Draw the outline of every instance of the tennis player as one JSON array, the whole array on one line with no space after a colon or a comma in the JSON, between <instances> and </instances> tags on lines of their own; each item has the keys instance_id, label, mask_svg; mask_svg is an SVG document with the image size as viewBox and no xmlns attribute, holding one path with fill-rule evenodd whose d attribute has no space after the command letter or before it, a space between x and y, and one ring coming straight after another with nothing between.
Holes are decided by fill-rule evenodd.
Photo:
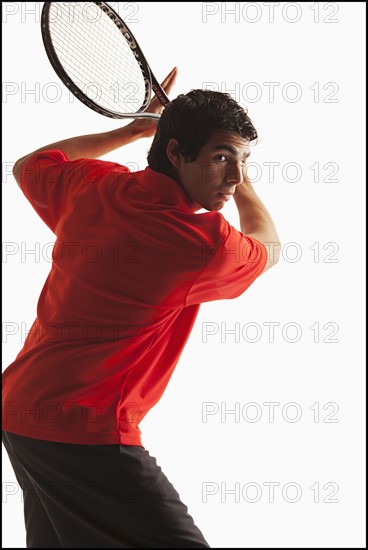
<instances>
[{"instance_id":1,"label":"tennis player","mask_svg":"<svg viewBox=\"0 0 368 550\"><path fill-rule=\"evenodd\" d=\"M18 482L23 489L27 548L206 548L210 547L179 495L142 443L139 423L163 395L186 343L202 302L240 297L258 277L277 262L280 244L272 218L255 192L246 174L246 161L257 132L245 111L227 94L202 90L193 90L176 98L165 108L159 121L137 120L119 129L106 133L76 137L48 145L16 161L13 175L35 211L56 235L52 266L38 301L37 316L21 351L3 373L3 440ZM96 159L135 140L155 136L148 155L148 167L134 174L120 164ZM241 232L229 224L220 211L228 200L234 200L239 212ZM170 93L178 72L174 69L161 85ZM164 108L153 98L149 111L159 113ZM165 425L157 427L170 438Z\"/></svg>"}]
</instances>

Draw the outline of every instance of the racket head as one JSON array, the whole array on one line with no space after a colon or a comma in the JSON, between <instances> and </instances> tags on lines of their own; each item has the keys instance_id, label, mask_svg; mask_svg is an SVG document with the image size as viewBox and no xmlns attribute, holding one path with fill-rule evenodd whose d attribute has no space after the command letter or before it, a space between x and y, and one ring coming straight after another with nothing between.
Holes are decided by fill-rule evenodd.
<instances>
[{"instance_id":1,"label":"racket head","mask_svg":"<svg viewBox=\"0 0 368 550\"><path fill-rule=\"evenodd\" d=\"M152 74L145 58L135 38L126 24L121 18L106 2L45 2L42 10L41 27L44 46L50 62L56 73L73 95L87 106L100 114L113 118L160 118L157 114L144 112L150 102L152 89Z\"/></svg>"}]
</instances>

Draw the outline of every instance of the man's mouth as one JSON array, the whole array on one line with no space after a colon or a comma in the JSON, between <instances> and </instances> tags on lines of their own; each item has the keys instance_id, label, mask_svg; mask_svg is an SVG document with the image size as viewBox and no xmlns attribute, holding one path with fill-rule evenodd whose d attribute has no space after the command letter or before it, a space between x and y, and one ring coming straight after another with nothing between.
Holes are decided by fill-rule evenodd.
<instances>
[{"instance_id":1,"label":"man's mouth","mask_svg":"<svg viewBox=\"0 0 368 550\"><path fill-rule=\"evenodd\" d=\"M226 192L228 193L218 193L223 199L224 200L229 201L233 195L233 193L232 193Z\"/></svg>"}]
</instances>

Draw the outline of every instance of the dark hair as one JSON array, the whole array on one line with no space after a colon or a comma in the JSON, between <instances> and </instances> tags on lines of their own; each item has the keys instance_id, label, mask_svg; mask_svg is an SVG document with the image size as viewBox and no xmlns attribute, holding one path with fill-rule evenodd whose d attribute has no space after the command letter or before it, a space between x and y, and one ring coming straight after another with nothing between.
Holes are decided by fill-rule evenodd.
<instances>
[{"instance_id":1,"label":"dark hair","mask_svg":"<svg viewBox=\"0 0 368 550\"><path fill-rule=\"evenodd\" d=\"M213 130L220 129L231 131L240 135L250 141L257 140L257 132L245 110L228 94L209 90L195 89L186 94L181 94L169 104L165 108L158 123L157 130L148 155L148 164L154 170L171 175L173 168L166 154L168 142L173 138L178 141L181 153L191 162L195 160L200 150L209 140Z\"/></svg>"}]
</instances>

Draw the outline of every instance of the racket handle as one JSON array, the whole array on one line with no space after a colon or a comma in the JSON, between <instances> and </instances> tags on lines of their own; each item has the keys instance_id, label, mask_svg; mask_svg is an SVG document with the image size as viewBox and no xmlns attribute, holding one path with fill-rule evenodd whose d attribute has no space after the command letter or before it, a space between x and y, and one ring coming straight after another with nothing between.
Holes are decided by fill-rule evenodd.
<instances>
[{"instance_id":1,"label":"racket handle","mask_svg":"<svg viewBox=\"0 0 368 550\"><path fill-rule=\"evenodd\" d=\"M156 113L144 112L143 110L143 112L132 114L131 116L127 115L126 114L124 118L144 119L152 119L159 120L161 115Z\"/></svg>"},{"instance_id":2,"label":"racket handle","mask_svg":"<svg viewBox=\"0 0 368 550\"><path fill-rule=\"evenodd\" d=\"M153 81L153 78L152 81L152 89L155 94L156 95L163 106L170 104L170 100L161 87L158 83Z\"/></svg>"}]
</instances>

